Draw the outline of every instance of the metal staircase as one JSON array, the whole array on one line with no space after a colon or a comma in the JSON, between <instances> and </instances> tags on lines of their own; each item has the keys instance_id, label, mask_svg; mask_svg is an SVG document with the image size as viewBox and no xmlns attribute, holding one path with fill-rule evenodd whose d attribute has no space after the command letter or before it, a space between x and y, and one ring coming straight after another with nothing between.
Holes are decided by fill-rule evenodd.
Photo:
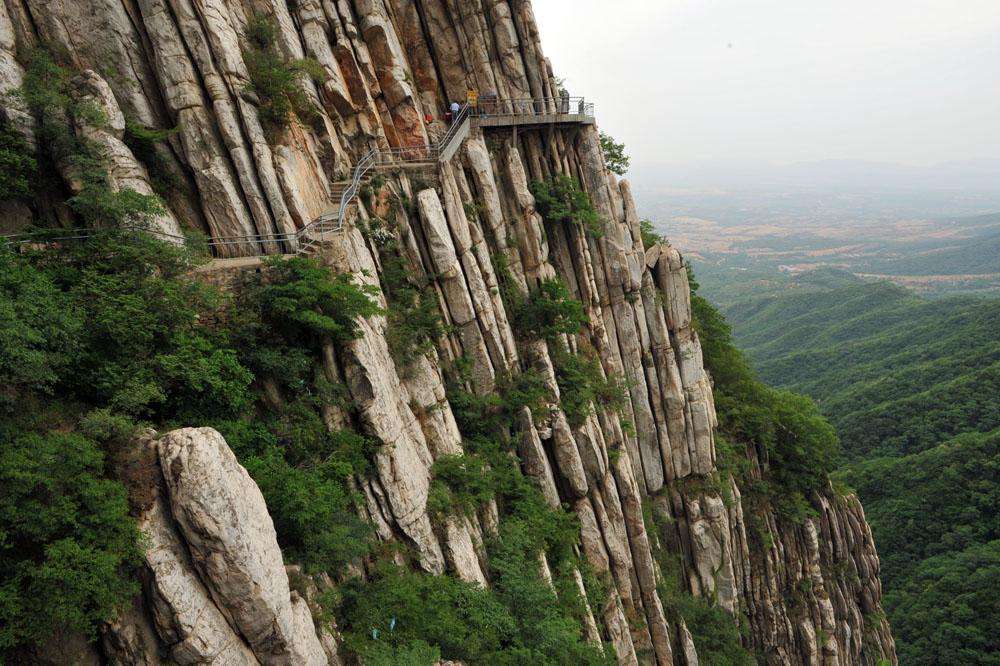
<instances>
[{"instance_id":1,"label":"metal staircase","mask_svg":"<svg viewBox=\"0 0 1000 666\"><path fill-rule=\"evenodd\" d=\"M470 131L471 107L466 103L459 111L445 135L437 143L424 145L371 150L362 157L354 168L351 181L334 184L334 193L342 186L339 202L335 207L298 231L301 241L298 245L297 253L305 253L344 228L347 214L361 187L368 179L372 170L384 170L392 168L424 168L435 167L440 163L451 159Z\"/></svg>"}]
</instances>

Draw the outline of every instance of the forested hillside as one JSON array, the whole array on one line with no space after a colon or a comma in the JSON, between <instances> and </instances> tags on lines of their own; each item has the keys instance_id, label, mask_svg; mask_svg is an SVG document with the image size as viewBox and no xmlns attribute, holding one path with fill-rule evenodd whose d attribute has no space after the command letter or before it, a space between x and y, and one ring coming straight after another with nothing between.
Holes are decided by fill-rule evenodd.
<instances>
[{"instance_id":1,"label":"forested hillside","mask_svg":"<svg viewBox=\"0 0 1000 666\"><path fill-rule=\"evenodd\" d=\"M740 345L749 353L763 381L811 395L837 428L849 458L916 453L964 432L989 432L1000 424L1000 299L958 298L926 301L886 282L851 286L820 293L807 293L764 299L733 307L727 311Z\"/></svg>"},{"instance_id":2,"label":"forested hillside","mask_svg":"<svg viewBox=\"0 0 1000 666\"><path fill-rule=\"evenodd\" d=\"M1000 607L994 592L1000 585L1000 495L996 486L1000 465L1000 299L958 297L929 301L885 282L751 300L727 309L737 339L767 383L811 395L836 428L844 451L841 478L858 491L872 525L881 558L887 610L898 644L902 664L995 664L1000 642Z\"/></svg>"}]
</instances>

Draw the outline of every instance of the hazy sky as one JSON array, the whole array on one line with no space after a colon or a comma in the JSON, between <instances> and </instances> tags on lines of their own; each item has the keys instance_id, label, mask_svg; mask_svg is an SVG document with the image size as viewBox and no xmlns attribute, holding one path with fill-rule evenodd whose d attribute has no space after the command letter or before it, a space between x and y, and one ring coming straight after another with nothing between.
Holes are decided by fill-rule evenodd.
<instances>
[{"instance_id":1,"label":"hazy sky","mask_svg":"<svg viewBox=\"0 0 1000 666\"><path fill-rule=\"evenodd\" d=\"M599 126L627 144L634 165L702 160L790 162L836 158L855 158L915 164L1000 156L1000 0L532 0L545 51L573 95L585 95L597 104Z\"/></svg>"}]
</instances>

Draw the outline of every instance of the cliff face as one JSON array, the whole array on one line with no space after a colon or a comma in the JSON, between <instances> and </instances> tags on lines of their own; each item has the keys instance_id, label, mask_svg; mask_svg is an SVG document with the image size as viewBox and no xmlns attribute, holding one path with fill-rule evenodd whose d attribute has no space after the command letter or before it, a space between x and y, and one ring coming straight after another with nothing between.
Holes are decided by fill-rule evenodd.
<instances>
[{"instance_id":1,"label":"cliff face","mask_svg":"<svg viewBox=\"0 0 1000 666\"><path fill-rule=\"evenodd\" d=\"M435 518L426 510L433 461L464 449L449 400L444 369L460 358L471 359L471 389L482 396L496 391L501 378L531 367L543 375L556 407L543 419L525 410L517 424L521 464L553 506L568 505L580 520L580 549L594 571L611 581L607 604L589 609L586 633L613 644L619 662L698 663L697 651L687 626L665 609L659 594L663 554L678 557L688 592L712 601L746 625L746 644L768 663L872 664L896 660L891 636L881 611L877 555L859 502L822 488L811 500L819 515L794 524L765 504L743 502L739 483L716 470L715 407L692 318L687 274L680 254L667 244L644 248L629 185L607 172L594 125L474 130L454 158L429 171L390 171L382 189L352 210L349 226L318 253L325 264L379 286L383 267L369 221L391 221L407 266L432 284L449 331L434 350L403 366L390 355L384 316L364 319L361 337L326 353L322 370L349 390L352 412L328 406L330 424L350 424L381 441L372 478L359 479L364 515L381 539L411 546L422 571L489 584L489 564L483 542L495 529L495 506L470 517ZM559 85L542 53L530 3L516 0L296 0L5 0L0 6L0 90L7 93L21 85L25 55L36 44L58 49L80 74L73 84L104 111L109 123L75 129L104 145L114 186L150 193L154 176L172 175L156 225L167 232L196 228L211 236L294 232L332 207L333 183L347 179L356 160L371 148L428 144L447 128L437 118L450 101L475 88L508 99L559 96ZM149 539L144 602L105 631L103 655L124 663L336 663L336 639L311 623L305 591L291 592L262 496L215 431L187 429L145 444L158 460L163 480L141 518ZM572 349L594 348L605 374L623 378L629 394L623 417L603 405L574 426L558 406L559 388L547 343L517 339L501 294L501 271L522 294L549 277L559 277L590 317L585 332L565 340ZM278 27L275 44L286 59L313 58L324 75L299 82L318 114L275 132L262 124L246 64L248 20L265 14ZM576 177L605 224L602 236L540 217L528 183L561 174ZM177 127L152 159L134 154L123 140L125 120L156 128ZM32 121L15 99L5 98L4 116L31 136ZM9 214L7 226L22 224L41 212L23 207Z\"/></svg>"}]
</instances>

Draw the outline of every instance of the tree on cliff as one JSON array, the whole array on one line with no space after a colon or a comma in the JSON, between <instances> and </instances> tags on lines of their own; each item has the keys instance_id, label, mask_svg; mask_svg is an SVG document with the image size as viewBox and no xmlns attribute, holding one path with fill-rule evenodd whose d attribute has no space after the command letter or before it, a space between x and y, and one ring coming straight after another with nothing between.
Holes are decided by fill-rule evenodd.
<instances>
[{"instance_id":1,"label":"tree on cliff","mask_svg":"<svg viewBox=\"0 0 1000 666\"><path fill-rule=\"evenodd\" d=\"M618 175L624 175L628 170L630 163L630 158L625 152L625 147L624 143L619 143L615 141L613 137L604 132L600 132L600 139L601 148L604 155L605 166L612 172Z\"/></svg>"}]
</instances>

